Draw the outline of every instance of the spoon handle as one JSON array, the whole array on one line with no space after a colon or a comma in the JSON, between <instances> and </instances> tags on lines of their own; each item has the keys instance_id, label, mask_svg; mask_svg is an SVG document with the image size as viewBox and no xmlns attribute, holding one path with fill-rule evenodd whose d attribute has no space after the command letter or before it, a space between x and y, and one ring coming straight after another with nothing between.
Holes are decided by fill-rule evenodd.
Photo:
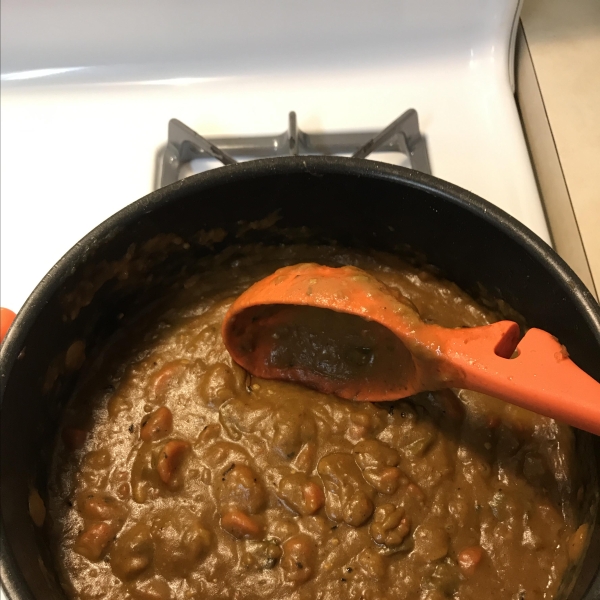
<instances>
[{"instance_id":1,"label":"spoon handle","mask_svg":"<svg viewBox=\"0 0 600 600\"><path fill-rule=\"evenodd\" d=\"M463 330L456 330L444 341L444 353L450 364L457 369L460 381L455 382L457 386L488 394L527 409L567 423L600 436L600 383L580 369L568 356L566 349L551 334L539 329L530 329L516 347L515 352L508 352L506 347L501 353L482 338L465 344ZM512 354L514 358L502 358Z\"/></svg>"}]
</instances>

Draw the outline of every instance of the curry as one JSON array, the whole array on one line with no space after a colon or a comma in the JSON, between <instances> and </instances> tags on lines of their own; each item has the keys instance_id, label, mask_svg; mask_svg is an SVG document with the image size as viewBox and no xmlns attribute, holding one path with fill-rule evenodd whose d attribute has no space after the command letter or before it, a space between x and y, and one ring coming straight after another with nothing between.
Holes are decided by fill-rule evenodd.
<instances>
[{"instance_id":1,"label":"curry","mask_svg":"<svg viewBox=\"0 0 600 600\"><path fill-rule=\"evenodd\" d=\"M586 525L579 526L572 432L568 427L481 394L456 389L420 394L402 401L375 403L346 401L293 383L253 378L230 359L220 336L222 319L234 298L252 283L284 265L302 262L359 266L408 298L424 320L448 327L475 326L495 322L505 315L476 301L452 283L389 255L368 256L332 247L289 246L231 250L204 264L165 301L146 314L123 318L123 328L89 365L65 414L63 430L56 444L50 493L51 538L63 586L70 598L120 600L230 599L357 600L538 600L554 598L566 569L577 560L585 544ZM280 344L272 360L287 362L285 343ZM354 354L347 359L359 369L366 357ZM345 326L335 321L332 331Z\"/></svg>"}]
</instances>

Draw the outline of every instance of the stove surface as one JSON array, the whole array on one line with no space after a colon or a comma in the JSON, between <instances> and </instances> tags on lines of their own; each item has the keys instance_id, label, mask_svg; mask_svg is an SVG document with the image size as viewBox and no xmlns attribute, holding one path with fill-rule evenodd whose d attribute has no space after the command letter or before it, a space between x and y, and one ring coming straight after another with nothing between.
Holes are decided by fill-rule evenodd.
<instances>
[{"instance_id":1,"label":"stove surface","mask_svg":"<svg viewBox=\"0 0 600 600\"><path fill-rule=\"evenodd\" d=\"M56 2L50 7L28 0L3 2L2 37L2 213L1 236L2 305L18 310L34 287L61 255L99 222L156 187L157 167L166 142L168 121L175 117L204 136L278 134L285 128L285 117L291 109L298 113L298 125L308 133L382 129L408 108L416 108L427 143L433 174L472 191L505 209L548 242L548 234L511 88L510 43L518 2L462 0L449 9L444 1L428 0L415 7L384 0L366 8L355 3L329 2L326 8L315 2L284 10L276 2L256 2L251 13L243 2L236 3L237 9L191 7L185 2L172 3L168 15L160 3L146 3L108 4Z\"/></svg>"}]
</instances>

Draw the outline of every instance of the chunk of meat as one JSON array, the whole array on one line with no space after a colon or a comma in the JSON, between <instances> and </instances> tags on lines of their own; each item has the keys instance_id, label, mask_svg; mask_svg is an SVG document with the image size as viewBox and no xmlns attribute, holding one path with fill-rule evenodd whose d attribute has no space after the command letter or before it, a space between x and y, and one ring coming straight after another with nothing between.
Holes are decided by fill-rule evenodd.
<instances>
[{"instance_id":1,"label":"chunk of meat","mask_svg":"<svg viewBox=\"0 0 600 600\"><path fill-rule=\"evenodd\" d=\"M101 490L106 488L109 476L109 470L113 463L112 455L107 448L101 448L86 453L81 462L79 470L76 476L80 489L96 489Z\"/></svg>"},{"instance_id":2,"label":"chunk of meat","mask_svg":"<svg viewBox=\"0 0 600 600\"><path fill-rule=\"evenodd\" d=\"M77 506L80 513L83 518L88 520L103 521L123 521L127 514L127 509L124 503L118 500L113 496L106 492L90 491L83 491L77 495Z\"/></svg>"},{"instance_id":3,"label":"chunk of meat","mask_svg":"<svg viewBox=\"0 0 600 600\"><path fill-rule=\"evenodd\" d=\"M166 363L160 368L158 372L154 375L150 383L150 388L154 397L159 398L165 393L168 388L176 379L180 375L184 372L186 365L190 364L190 361L183 359Z\"/></svg>"},{"instance_id":4,"label":"chunk of meat","mask_svg":"<svg viewBox=\"0 0 600 600\"><path fill-rule=\"evenodd\" d=\"M154 455L157 450L156 446L151 445L147 443L143 443L140 447L133 462L130 481L131 485L131 495L135 502L142 504L146 502L149 497L157 497L165 487L154 464Z\"/></svg>"},{"instance_id":5,"label":"chunk of meat","mask_svg":"<svg viewBox=\"0 0 600 600\"><path fill-rule=\"evenodd\" d=\"M298 534L285 541L282 546L283 556L281 563L285 579L296 584L300 584L306 582L313 576L314 572L317 554L316 546L312 538L305 534Z\"/></svg>"},{"instance_id":6,"label":"chunk of meat","mask_svg":"<svg viewBox=\"0 0 600 600\"><path fill-rule=\"evenodd\" d=\"M200 454L203 463L209 468L214 471L216 480L221 481L223 472L224 474L233 465L244 464L248 464L252 462L247 450L238 444L227 441L215 441L209 440L202 444L197 443L195 447ZM205 432L211 432L212 429L209 425Z\"/></svg>"},{"instance_id":7,"label":"chunk of meat","mask_svg":"<svg viewBox=\"0 0 600 600\"><path fill-rule=\"evenodd\" d=\"M297 456L303 444L301 432L301 423L296 420L290 418L290 415L284 413L278 418L275 421L273 441L273 449L278 453L280 457L286 460L290 460Z\"/></svg>"},{"instance_id":8,"label":"chunk of meat","mask_svg":"<svg viewBox=\"0 0 600 600\"><path fill-rule=\"evenodd\" d=\"M174 483L173 479L176 472L183 462L190 449L190 443L180 440L172 440L167 442L160 452L156 467L160 478L166 485Z\"/></svg>"},{"instance_id":9,"label":"chunk of meat","mask_svg":"<svg viewBox=\"0 0 600 600\"><path fill-rule=\"evenodd\" d=\"M202 449L214 441L220 436L221 432L221 428L220 424L216 423L212 423L205 426L202 430L198 436L196 443L200 449Z\"/></svg>"},{"instance_id":10,"label":"chunk of meat","mask_svg":"<svg viewBox=\"0 0 600 600\"><path fill-rule=\"evenodd\" d=\"M273 540L268 540L264 541L246 541L246 551L243 560L244 566L248 568L255 568L260 570L265 569L273 569L278 563L282 554L282 550L279 544Z\"/></svg>"},{"instance_id":11,"label":"chunk of meat","mask_svg":"<svg viewBox=\"0 0 600 600\"><path fill-rule=\"evenodd\" d=\"M201 400L212 408L219 408L225 401L229 400L235 396L239 389L239 383L231 367L223 363L217 363L210 366L203 375L199 383L198 392Z\"/></svg>"},{"instance_id":12,"label":"chunk of meat","mask_svg":"<svg viewBox=\"0 0 600 600\"><path fill-rule=\"evenodd\" d=\"M440 559L447 555L449 548L449 537L447 532L442 526L430 521L426 521L418 526L413 533L414 545L413 553L417 556L428 562L432 562Z\"/></svg>"},{"instance_id":13,"label":"chunk of meat","mask_svg":"<svg viewBox=\"0 0 600 600\"><path fill-rule=\"evenodd\" d=\"M186 508L162 510L154 517L152 527L152 537L155 549L154 556L154 564L156 571L168 580L187 577L206 556L210 548L211 536L208 530L204 527L201 519Z\"/></svg>"},{"instance_id":14,"label":"chunk of meat","mask_svg":"<svg viewBox=\"0 0 600 600\"><path fill-rule=\"evenodd\" d=\"M383 442L375 439L368 439L360 442L354 446L353 453L356 462L361 469L388 467L396 467L399 463L400 457L398 452Z\"/></svg>"},{"instance_id":15,"label":"chunk of meat","mask_svg":"<svg viewBox=\"0 0 600 600\"><path fill-rule=\"evenodd\" d=\"M363 472L363 475L368 482L380 493L389 495L393 494L403 485L408 484L409 481L405 474L397 467L386 467L379 469L368 469Z\"/></svg>"},{"instance_id":16,"label":"chunk of meat","mask_svg":"<svg viewBox=\"0 0 600 600\"><path fill-rule=\"evenodd\" d=\"M373 512L373 499L375 491L364 479L352 455L344 453L334 453L324 457L319 461L317 469L325 488L326 500L325 504L327 516L334 521L343 521L354 526L359 526L366 522Z\"/></svg>"},{"instance_id":17,"label":"chunk of meat","mask_svg":"<svg viewBox=\"0 0 600 600\"><path fill-rule=\"evenodd\" d=\"M261 399L257 399L254 394L244 393L246 394L235 396L221 405L219 409L220 422L227 434L234 440L240 440L244 434L256 434L263 435L268 432L272 435L274 417L273 412L273 408L268 403Z\"/></svg>"},{"instance_id":18,"label":"chunk of meat","mask_svg":"<svg viewBox=\"0 0 600 600\"><path fill-rule=\"evenodd\" d=\"M375 511L373 519L370 528L370 532L373 539L376 543L392 548L400 546L410 531L411 525L410 520L405 515L405 510L401 507L397 507L392 504L385 504L378 507Z\"/></svg>"},{"instance_id":19,"label":"chunk of meat","mask_svg":"<svg viewBox=\"0 0 600 600\"><path fill-rule=\"evenodd\" d=\"M260 388L250 395L236 397L222 406L220 410L222 422L234 439L239 439L240 435L251 433L260 435L269 441L269 448L273 453L276 460L292 461L296 458L305 444L314 440L316 436L316 427L313 416L303 407L294 403L292 397L284 408L279 408L271 402L267 401L267 391L274 395L285 394L285 389L280 387L281 382L263 382L251 385Z\"/></svg>"},{"instance_id":20,"label":"chunk of meat","mask_svg":"<svg viewBox=\"0 0 600 600\"><path fill-rule=\"evenodd\" d=\"M234 537L239 539L246 538L258 538L262 533L262 527L260 523L257 519L238 509L233 508L226 511L221 518L221 524L222 528Z\"/></svg>"},{"instance_id":21,"label":"chunk of meat","mask_svg":"<svg viewBox=\"0 0 600 600\"><path fill-rule=\"evenodd\" d=\"M140 522L122 533L117 539L110 554L110 562L112 571L116 577L123 581L129 581L137 577L147 569L151 564L154 556L154 544L152 538L150 529L146 523Z\"/></svg>"},{"instance_id":22,"label":"chunk of meat","mask_svg":"<svg viewBox=\"0 0 600 600\"><path fill-rule=\"evenodd\" d=\"M265 490L256 473L249 466L242 464L236 464L232 463L220 477L219 501L222 507L233 507L238 508L250 514L256 514L266 506L267 497Z\"/></svg>"},{"instance_id":23,"label":"chunk of meat","mask_svg":"<svg viewBox=\"0 0 600 600\"><path fill-rule=\"evenodd\" d=\"M396 418L394 429L389 431L389 435L386 440L392 447L397 448L400 455L407 460L402 464L407 467L414 462L419 463L418 459L424 456L436 441L438 433L437 427L424 411L417 411L416 407L407 402L401 402L395 407L394 414L401 418Z\"/></svg>"},{"instance_id":24,"label":"chunk of meat","mask_svg":"<svg viewBox=\"0 0 600 600\"><path fill-rule=\"evenodd\" d=\"M369 496L363 490L359 490L354 492L343 505L343 519L346 523L355 527L358 527L366 522L371 516L373 514L374 506L373 502Z\"/></svg>"},{"instance_id":25,"label":"chunk of meat","mask_svg":"<svg viewBox=\"0 0 600 600\"><path fill-rule=\"evenodd\" d=\"M140 438L146 442L153 442L162 439L171 433L173 424L173 415L169 408L163 406L143 418L140 431Z\"/></svg>"},{"instance_id":26,"label":"chunk of meat","mask_svg":"<svg viewBox=\"0 0 600 600\"><path fill-rule=\"evenodd\" d=\"M359 553L356 559L358 564L368 577L373 579L380 580L384 578L387 572L387 567L386 560L374 547L367 547Z\"/></svg>"},{"instance_id":27,"label":"chunk of meat","mask_svg":"<svg viewBox=\"0 0 600 600\"><path fill-rule=\"evenodd\" d=\"M299 523L298 519L294 517L290 518L286 516L282 517L274 516L270 516L268 523L269 534L280 540L284 540L300 532Z\"/></svg>"},{"instance_id":28,"label":"chunk of meat","mask_svg":"<svg viewBox=\"0 0 600 600\"><path fill-rule=\"evenodd\" d=\"M345 436L351 441L358 441L367 437L375 435L383 429L384 425L382 415L385 415L385 412L370 403L366 403L356 407L356 412L353 411L350 415L350 423Z\"/></svg>"},{"instance_id":29,"label":"chunk of meat","mask_svg":"<svg viewBox=\"0 0 600 600\"><path fill-rule=\"evenodd\" d=\"M391 494L395 493L400 485L408 483L408 479L397 466L400 459L398 452L386 444L378 440L372 439L362 441L355 445L353 452L356 461L362 470L364 479L379 492L385 494Z\"/></svg>"},{"instance_id":30,"label":"chunk of meat","mask_svg":"<svg viewBox=\"0 0 600 600\"><path fill-rule=\"evenodd\" d=\"M286 503L290 507L299 514L303 516L311 515L318 511L325 503L325 497L322 487L317 483L302 473L295 473L282 478L279 485L279 495Z\"/></svg>"},{"instance_id":31,"label":"chunk of meat","mask_svg":"<svg viewBox=\"0 0 600 600\"><path fill-rule=\"evenodd\" d=\"M418 459L423 457L432 447L438 436L435 425L429 421L422 421L410 431L410 436L407 432L406 441L407 443L403 446L401 451L404 456L410 461L416 462Z\"/></svg>"},{"instance_id":32,"label":"chunk of meat","mask_svg":"<svg viewBox=\"0 0 600 600\"><path fill-rule=\"evenodd\" d=\"M91 561L97 561L101 559L105 552L109 543L113 540L117 532L117 527L112 524L104 522L90 524L85 528L77 538L73 547L74 551Z\"/></svg>"},{"instance_id":33,"label":"chunk of meat","mask_svg":"<svg viewBox=\"0 0 600 600\"><path fill-rule=\"evenodd\" d=\"M274 430L272 446L276 453L284 460L292 460L296 458L305 444L310 443L316 438L317 430L316 424L313 415L304 407L298 403L293 404L293 399L290 399L291 405L286 406L285 410L281 409L274 415ZM279 386L275 386L274 393L281 393L282 391Z\"/></svg>"}]
</instances>

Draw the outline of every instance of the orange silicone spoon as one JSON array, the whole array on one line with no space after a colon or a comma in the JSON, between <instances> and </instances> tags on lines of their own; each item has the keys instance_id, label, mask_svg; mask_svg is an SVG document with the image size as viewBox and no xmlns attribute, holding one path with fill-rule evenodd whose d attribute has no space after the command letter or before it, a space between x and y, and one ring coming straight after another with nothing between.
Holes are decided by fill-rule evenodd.
<instances>
[{"instance_id":1,"label":"orange silicone spoon","mask_svg":"<svg viewBox=\"0 0 600 600\"><path fill-rule=\"evenodd\" d=\"M481 327L454 329L424 323L410 302L375 278L356 267L331 268L315 264L301 264L283 268L255 284L237 298L225 316L222 331L224 342L233 359L251 373L262 378L298 381L326 393L333 393L343 398L367 401L395 400L419 392L451 387L464 388L488 394L525 408L600 435L600 384L576 366L569 358L566 350L550 333L531 328L521 340L519 326L509 320Z\"/></svg>"}]
</instances>

